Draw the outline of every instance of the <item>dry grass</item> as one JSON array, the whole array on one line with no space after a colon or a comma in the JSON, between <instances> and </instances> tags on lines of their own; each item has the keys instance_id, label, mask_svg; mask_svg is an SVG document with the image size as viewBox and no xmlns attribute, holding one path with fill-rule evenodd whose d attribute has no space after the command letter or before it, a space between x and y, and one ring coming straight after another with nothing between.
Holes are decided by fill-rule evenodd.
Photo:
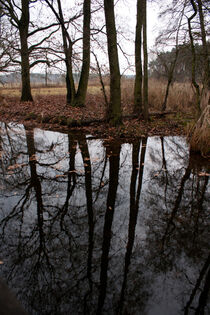
<instances>
[{"instance_id":1,"label":"dry grass","mask_svg":"<svg viewBox=\"0 0 210 315\"><path fill-rule=\"evenodd\" d=\"M167 110L170 110L185 113L193 113L195 109L195 99L193 91L190 83L175 83L171 86L168 98L167 106ZM150 110L160 111L164 100L167 82L160 81L153 79L149 79L149 106ZM134 80L130 79L130 80L123 79L121 84L122 92L122 103L126 105L133 104Z\"/></svg>"},{"instance_id":2,"label":"dry grass","mask_svg":"<svg viewBox=\"0 0 210 315\"><path fill-rule=\"evenodd\" d=\"M195 105L194 94L190 83L174 83L171 87L168 99L167 108L169 110L188 113L194 111ZM166 87L166 82L160 81L153 79L149 79L149 106L150 110L158 111L162 109L161 108L164 98ZM132 79L127 79L123 78L121 83L122 93L122 99L123 107L132 109L133 100L134 80ZM50 87L32 87L32 94L36 99L40 96L51 96L66 95L66 90L65 86L52 86ZM101 87L99 79L95 78L90 80L88 89L88 93L92 95L102 95ZM5 98L10 97L20 98L21 92L20 87L13 87L9 88L1 88L0 92ZM109 95L109 82L108 78L104 78L104 83L106 87L107 95Z\"/></svg>"},{"instance_id":3,"label":"dry grass","mask_svg":"<svg viewBox=\"0 0 210 315\"><path fill-rule=\"evenodd\" d=\"M192 151L197 151L201 152L204 156L209 156L210 154L210 105L208 105L197 122L190 131L188 137Z\"/></svg>"},{"instance_id":4,"label":"dry grass","mask_svg":"<svg viewBox=\"0 0 210 315\"><path fill-rule=\"evenodd\" d=\"M32 87L32 95L35 97L39 96L39 95L43 96L50 95L64 95L66 94L66 90L65 86L60 86L56 87L52 86L54 87ZM21 94L21 88L19 87L16 87L12 88L1 88L1 94L5 96L6 97L15 97L20 98Z\"/></svg>"},{"instance_id":5,"label":"dry grass","mask_svg":"<svg viewBox=\"0 0 210 315\"><path fill-rule=\"evenodd\" d=\"M188 113L194 111L195 106L194 95L192 88L190 83L175 83L171 86L169 94L167 105L167 109L169 110ZM160 110L162 106L164 100L166 88L166 83L159 81L151 79L149 82L149 102L150 106L156 110Z\"/></svg>"}]
</instances>

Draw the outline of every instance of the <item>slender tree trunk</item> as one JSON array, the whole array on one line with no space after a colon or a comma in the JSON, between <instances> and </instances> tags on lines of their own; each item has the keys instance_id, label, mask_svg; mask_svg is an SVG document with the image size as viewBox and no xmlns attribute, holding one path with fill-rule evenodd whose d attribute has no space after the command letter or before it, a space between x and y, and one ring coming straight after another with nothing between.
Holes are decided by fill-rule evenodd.
<instances>
[{"instance_id":1,"label":"slender tree trunk","mask_svg":"<svg viewBox=\"0 0 210 315\"><path fill-rule=\"evenodd\" d=\"M164 112L166 110L168 97L171 84L172 84L173 77L176 64L176 63L178 56L179 51L177 47L176 46L175 60L174 58L173 62L170 67L168 76L168 80L167 84L166 91L163 104L162 105L162 112Z\"/></svg>"},{"instance_id":2,"label":"slender tree trunk","mask_svg":"<svg viewBox=\"0 0 210 315\"><path fill-rule=\"evenodd\" d=\"M123 305L125 298L126 287L129 270L135 238L135 232L137 221L139 209L139 202L141 194L142 188L143 177L144 165L145 155L146 151L147 139L143 138L142 142L140 160L139 162L139 157L140 143L136 144L133 144L132 163L133 167L131 176L130 187L130 214L129 221L128 236L128 240L126 248L127 248L125 256L124 274L123 279L122 287L120 296L119 309L117 314L123 314ZM137 181L138 178L138 183Z\"/></svg>"},{"instance_id":3,"label":"slender tree trunk","mask_svg":"<svg viewBox=\"0 0 210 315\"><path fill-rule=\"evenodd\" d=\"M138 115L142 113L142 35L143 15L142 0L137 0L137 19L136 25L135 46L135 67L136 73L134 91L134 113L138 114Z\"/></svg>"},{"instance_id":4,"label":"slender tree trunk","mask_svg":"<svg viewBox=\"0 0 210 315\"><path fill-rule=\"evenodd\" d=\"M66 78L67 98L67 104L73 105L74 104L75 92L75 86L73 77L72 64L72 43L68 34L67 29L66 31L64 20L62 8L60 0L57 0L59 13L59 21L61 24L62 33L64 52L65 56L66 72Z\"/></svg>"},{"instance_id":5,"label":"slender tree trunk","mask_svg":"<svg viewBox=\"0 0 210 315\"><path fill-rule=\"evenodd\" d=\"M203 111L206 107L206 106L210 105L210 76L209 57L207 44L206 37L206 32L205 28L204 17L202 7L202 2L201 0L197 0L198 5L199 17L200 22L201 34L203 50L204 71L203 84L203 88L201 100L201 108Z\"/></svg>"},{"instance_id":6,"label":"slender tree trunk","mask_svg":"<svg viewBox=\"0 0 210 315\"><path fill-rule=\"evenodd\" d=\"M21 101L33 101L32 94L31 95L30 74L29 54L28 43L28 36L29 18L30 20L29 11L29 0L23 0L21 1L22 9L22 14L19 23L19 29L21 48L21 70L22 84Z\"/></svg>"},{"instance_id":7,"label":"slender tree trunk","mask_svg":"<svg viewBox=\"0 0 210 315\"><path fill-rule=\"evenodd\" d=\"M192 85L194 86L196 94L196 104L198 115L198 117L201 111L200 106L200 88L196 81L195 76L196 58L194 42L193 37L191 24L191 20L196 16L197 12L197 8L195 2L194 4L194 0L190 0L191 4L193 8L194 12L188 19L188 28L190 40L191 45L192 59Z\"/></svg>"},{"instance_id":8,"label":"slender tree trunk","mask_svg":"<svg viewBox=\"0 0 210 315\"><path fill-rule=\"evenodd\" d=\"M109 256L112 234L112 224L114 217L116 197L117 197L118 179L119 178L120 156L121 145L115 143L111 143L109 148L107 146L107 155L110 155L109 162L109 186L107 200L106 210L104 222L103 237L102 250L101 263L100 282L99 291L98 304L96 314L98 315L103 313L103 309L104 303L106 297L107 285L108 274Z\"/></svg>"},{"instance_id":9,"label":"slender tree trunk","mask_svg":"<svg viewBox=\"0 0 210 315\"><path fill-rule=\"evenodd\" d=\"M147 42L147 0L143 0L143 42L144 60L144 71L143 90L143 105L144 103L143 113L144 119L147 121L149 119L148 106L148 61Z\"/></svg>"},{"instance_id":10,"label":"slender tree trunk","mask_svg":"<svg viewBox=\"0 0 210 315\"><path fill-rule=\"evenodd\" d=\"M121 123L121 96L120 75L119 62L118 58L117 43L117 39L115 22L114 7L114 0L104 0L104 5L106 25L107 36L108 48L109 66L110 70L110 101L109 108L108 119L111 125L117 125Z\"/></svg>"},{"instance_id":11,"label":"slender tree trunk","mask_svg":"<svg viewBox=\"0 0 210 315\"><path fill-rule=\"evenodd\" d=\"M74 105L75 93L75 87L73 75L72 66L72 48L71 46L69 47L66 46L66 48L64 48L65 57L66 69L66 80L67 96L66 103L73 106Z\"/></svg>"},{"instance_id":12,"label":"slender tree trunk","mask_svg":"<svg viewBox=\"0 0 210 315\"><path fill-rule=\"evenodd\" d=\"M91 0L84 0L83 11L84 16L83 21L83 60L81 74L78 88L75 99L75 106L83 107L85 104L86 95L87 91L89 74L90 62L90 30L91 10Z\"/></svg>"},{"instance_id":13,"label":"slender tree trunk","mask_svg":"<svg viewBox=\"0 0 210 315\"><path fill-rule=\"evenodd\" d=\"M174 73L175 68L179 53L179 33L182 22L183 16L184 16L184 12L186 5L186 1L183 6L183 7L180 19L177 30L176 35L176 46L175 57L173 61L170 66L168 77L168 81L165 96L164 101L162 105L162 112L166 110L168 97L171 84L173 79Z\"/></svg>"},{"instance_id":14,"label":"slender tree trunk","mask_svg":"<svg viewBox=\"0 0 210 315\"><path fill-rule=\"evenodd\" d=\"M108 109L109 105L107 96L105 87L102 75L100 66L97 56L94 52L92 52L95 58L97 66L99 78L100 79L101 87L103 94L106 107L106 116L108 116Z\"/></svg>"},{"instance_id":15,"label":"slender tree trunk","mask_svg":"<svg viewBox=\"0 0 210 315\"><path fill-rule=\"evenodd\" d=\"M206 38L206 34L204 20L203 12L202 7L202 2L201 0L197 0L198 4L199 16L201 32L202 44L203 48L204 62L205 67L204 74L204 87L206 87L209 89L210 89L210 85L209 64L209 58L207 43Z\"/></svg>"},{"instance_id":16,"label":"slender tree trunk","mask_svg":"<svg viewBox=\"0 0 210 315\"><path fill-rule=\"evenodd\" d=\"M188 137L189 137L189 141L191 146L191 150L196 151L200 151L203 156L207 155L208 157L209 151L209 134L208 130L209 124L210 100L209 92L210 88L209 65L207 44L206 39L206 35L204 22L204 18L202 8L202 0L197 0L199 15L201 34L203 50L204 60L204 74L203 89L201 94L200 89L198 85L195 80L195 49L193 41L191 26L191 21L197 13L197 7L194 0L190 0L194 11L194 13L188 20L189 32L191 43L191 47L193 56L192 73L192 82L195 88L196 92L197 109L199 118L193 129Z\"/></svg>"}]
</instances>

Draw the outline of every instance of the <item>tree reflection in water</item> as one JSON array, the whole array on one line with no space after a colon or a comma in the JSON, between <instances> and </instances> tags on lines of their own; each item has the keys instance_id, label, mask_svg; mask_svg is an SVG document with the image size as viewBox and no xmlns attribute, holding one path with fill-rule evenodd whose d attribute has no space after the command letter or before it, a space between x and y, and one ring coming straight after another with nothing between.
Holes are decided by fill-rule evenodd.
<instances>
[{"instance_id":1,"label":"tree reflection in water","mask_svg":"<svg viewBox=\"0 0 210 315\"><path fill-rule=\"evenodd\" d=\"M1 239L0 252L0 277L4 278L30 314L168 314L209 314L209 272L210 258L208 250L209 231L208 208L209 186L207 165L197 163L189 153L184 139L179 137L154 138L143 138L133 143L105 142L80 135L55 133L36 129L32 132L26 132L23 126L1 124L0 143L0 208L0 235Z\"/></svg>"}]
</instances>

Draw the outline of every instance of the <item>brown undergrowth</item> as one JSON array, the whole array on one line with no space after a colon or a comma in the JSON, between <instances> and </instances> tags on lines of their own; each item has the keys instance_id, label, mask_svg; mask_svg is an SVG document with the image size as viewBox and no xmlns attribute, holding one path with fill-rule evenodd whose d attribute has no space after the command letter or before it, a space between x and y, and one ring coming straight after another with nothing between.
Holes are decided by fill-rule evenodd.
<instances>
[{"instance_id":1,"label":"brown undergrowth","mask_svg":"<svg viewBox=\"0 0 210 315\"><path fill-rule=\"evenodd\" d=\"M102 136L137 137L144 135L169 135L186 134L185 126L193 117L193 95L189 85L174 85L169 96L168 106L168 110L175 111L175 114L160 118L152 116L149 122L145 122L140 118L138 119L129 117L133 111L133 92L133 80L128 80L122 79L122 106L123 116L127 118L123 120L123 124L116 128L110 128L105 120L106 112L106 107L100 86L90 85L85 108L77 108L66 105L65 91L64 87L37 87L32 90L34 102L21 103L19 100L20 93L20 89L2 89L1 93L5 96L7 104L0 104L0 121L22 123L30 128L37 127L60 130L69 130L69 128ZM158 81L154 81L150 80L149 89L149 111L152 112L160 110L164 95L165 84ZM106 88L107 96L109 92L107 84Z\"/></svg>"},{"instance_id":2,"label":"brown undergrowth","mask_svg":"<svg viewBox=\"0 0 210 315\"><path fill-rule=\"evenodd\" d=\"M210 105L208 105L202 113L196 124L194 124L192 128L190 130L188 135L188 139L190 144L191 150L197 152L201 152L202 155L206 157L210 157Z\"/></svg>"}]
</instances>

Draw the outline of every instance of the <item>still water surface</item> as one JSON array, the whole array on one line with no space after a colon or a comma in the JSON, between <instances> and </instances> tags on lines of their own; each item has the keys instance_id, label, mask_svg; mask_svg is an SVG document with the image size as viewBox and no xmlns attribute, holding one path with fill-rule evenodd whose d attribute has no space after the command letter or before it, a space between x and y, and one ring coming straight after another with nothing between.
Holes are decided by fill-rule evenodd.
<instances>
[{"instance_id":1,"label":"still water surface","mask_svg":"<svg viewBox=\"0 0 210 315\"><path fill-rule=\"evenodd\" d=\"M159 137L143 138L133 142L121 142L93 139L88 136L79 136L36 129L32 132L26 132L23 125L0 124L0 277L5 280L29 314L135 314L158 315L197 314L210 314L210 302L209 207L209 170L204 163L196 161L190 154L185 138L181 137Z\"/></svg>"}]
</instances>

